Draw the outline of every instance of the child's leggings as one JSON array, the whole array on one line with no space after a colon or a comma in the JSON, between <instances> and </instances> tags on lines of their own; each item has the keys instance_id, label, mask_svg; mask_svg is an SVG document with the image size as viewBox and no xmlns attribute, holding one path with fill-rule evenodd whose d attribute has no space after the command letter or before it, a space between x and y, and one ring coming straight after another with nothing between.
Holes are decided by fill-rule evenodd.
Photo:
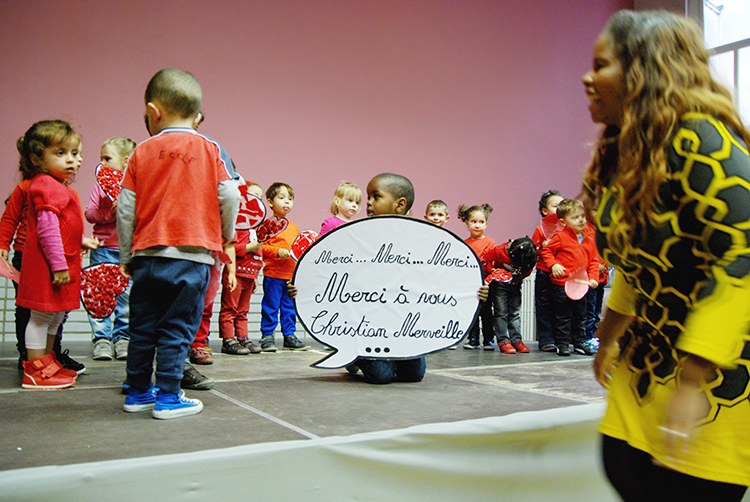
<instances>
[{"instance_id":1,"label":"child's leggings","mask_svg":"<svg viewBox=\"0 0 750 502\"><path fill-rule=\"evenodd\" d=\"M25 345L27 349L38 350L42 350L46 349L48 336L55 336L59 326L62 322L66 311L58 312L44 312L31 310L29 321L26 328L25 339Z\"/></svg>"}]
</instances>

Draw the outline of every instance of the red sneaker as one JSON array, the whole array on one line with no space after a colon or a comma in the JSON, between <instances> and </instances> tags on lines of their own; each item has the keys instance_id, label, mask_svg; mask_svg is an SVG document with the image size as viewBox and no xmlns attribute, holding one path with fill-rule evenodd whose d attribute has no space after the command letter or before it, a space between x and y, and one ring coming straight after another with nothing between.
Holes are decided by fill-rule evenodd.
<instances>
[{"instance_id":1,"label":"red sneaker","mask_svg":"<svg viewBox=\"0 0 750 502\"><path fill-rule=\"evenodd\" d=\"M513 346L516 350L516 352L521 353L529 353L530 349L520 340L513 344Z\"/></svg>"},{"instance_id":2,"label":"red sneaker","mask_svg":"<svg viewBox=\"0 0 750 502\"><path fill-rule=\"evenodd\" d=\"M507 354L515 354L516 350L513 346L509 341L505 341L499 345L499 350L504 353Z\"/></svg>"},{"instance_id":3,"label":"red sneaker","mask_svg":"<svg viewBox=\"0 0 750 502\"><path fill-rule=\"evenodd\" d=\"M194 364L205 365L212 364L214 361L210 347L204 346L197 347L191 347L189 356L190 362Z\"/></svg>"},{"instance_id":4,"label":"red sneaker","mask_svg":"<svg viewBox=\"0 0 750 502\"><path fill-rule=\"evenodd\" d=\"M61 365L57 361L53 353L30 361L23 362L24 370L22 388L31 389L60 389L72 386L76 382L74 378L63 373Z\"/></svg>"}]
</instances>

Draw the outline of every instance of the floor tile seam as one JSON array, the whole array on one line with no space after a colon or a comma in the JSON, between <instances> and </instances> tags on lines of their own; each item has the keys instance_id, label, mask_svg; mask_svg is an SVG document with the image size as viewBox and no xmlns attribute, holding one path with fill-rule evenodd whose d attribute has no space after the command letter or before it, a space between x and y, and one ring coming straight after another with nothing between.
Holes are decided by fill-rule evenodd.
<instances>
[{"instance_id":1,"label":"floor tile seam","mask_svg":"<svg viewBox=\"0 0 750 502\"><path fill-rule=\"evenodd\" d=\"M585 400L557 394L520 388L510 385L504 385L492 382L488 382L454 375L437 375L453 379L471 383L490 386L510 390L532 394L548 397L553 397L572 401L580 403L591 404L599 403L597 401ZM432 373L430 370L428 373Z\"/></svg>"},{"instance_id":2,"label":"floor tile seam","mask_svg":"<svg viewBox=\"0 0 750 502\"><path fill-rule=\"evenodd\" d=\"M245 410L255 414L270 421L295 432L310 439L319 439L320 437L313 433L312 433L272 415L247 404L240 401L216 390L213 389L208 392L237 406Z\"/></svg>"},{"instance_id":3,"label":"floor tile seam","mask_svg":"<svg viewBox=\"0 0 750 502\"><path fill-rule=\"evenodd\" d=\"M77 384L71 387L60 389L27 389L19 388L0 390L0 395L20 393L32 395L39 393L63 391L99 390L112 389L121 389L122 385L81 385Z\"/></svg>"},{"instance_id":4,"label":"floor tile seam","mask_svg":"<svg viewBox=\"0 0 750 502\"><path fill-rule=\"evenodd\" d=\"M521 363L484 365L456 367L427 370L431 373L463 371L475 369L500 369L544 365L571 365L579 362L584 359L571 359L573 360L553 361L538 361ZM592 360L592 369L593 367L593 358Z\"/></svg>"}]
</instances>

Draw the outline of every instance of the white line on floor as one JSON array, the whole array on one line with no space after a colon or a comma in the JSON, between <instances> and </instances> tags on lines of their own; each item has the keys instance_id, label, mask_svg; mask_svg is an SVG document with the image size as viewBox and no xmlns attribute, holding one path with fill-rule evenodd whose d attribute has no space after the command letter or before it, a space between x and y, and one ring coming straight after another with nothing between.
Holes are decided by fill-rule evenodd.
<instances>
[{"instance_id":1,"label":"white line on floor","mask_svg":"<svg viewBox=\"0 0 750 502\"><path fill-rule=\"evenodd\" d=\"M319 439L319 436L307 431L285 421L246 404L214 389L209 391L209 392L244 409L258 415L286 428L298 433L310 439Z\"/></svg>"}]
</instances>

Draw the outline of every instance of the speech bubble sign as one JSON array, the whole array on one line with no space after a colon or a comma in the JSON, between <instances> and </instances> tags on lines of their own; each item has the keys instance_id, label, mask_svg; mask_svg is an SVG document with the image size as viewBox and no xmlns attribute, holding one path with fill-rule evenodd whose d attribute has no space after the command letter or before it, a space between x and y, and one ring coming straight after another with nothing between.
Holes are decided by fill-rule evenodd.
<instances>
[{"instance_id":1,"label":"speech bubble sign","mask_svg":"<svg viewBox=\"0 0 750 502\"><path fill-rule=\"evenodd\" d=\"M470 247L454 234L429 222L398 216L377 216L355 221L337 228L317 240L298 261L293 280L299 291L294 300L298 317L308 333L318 341L334 348L335 352L311 366L321 368L339 368L351 363L358 357L389 359L413 358L451 346L459 342L473 322L479 307L477 291L483 283L481 263Z\"/></svg>"}]
</instances>

